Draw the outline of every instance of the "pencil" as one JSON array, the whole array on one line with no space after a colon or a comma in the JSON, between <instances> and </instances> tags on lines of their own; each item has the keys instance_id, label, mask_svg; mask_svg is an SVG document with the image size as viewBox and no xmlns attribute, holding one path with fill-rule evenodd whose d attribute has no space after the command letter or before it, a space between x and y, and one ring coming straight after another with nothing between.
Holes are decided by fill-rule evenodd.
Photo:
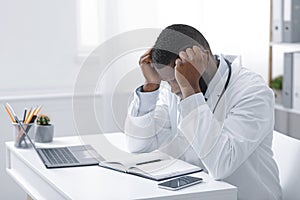
<instances>
[{"instance_id":1,"label":"pencil","mask_svg":"<svg viewBox=\"0 0 300 200\"><path fill-rule=\"evenodd\" d=\"M31 120L36 110L36 108L34 108L30 113L30 114L27 118L25 122L25 124L28 124Z\"/></svg>"},{"instance_id":2,"label":"pencil","mask_svg":"<svg viewBox=\"0 0 300 200\"><path fill-rule=\"evenodd\" d=\"M9 116L12 122L15 123L15 120L8 108L6 104L5 107L4 105L5 109Z\"/></svg>"},{"instance_id":3,"label":"pencil","mask_svg":"<svg viewBox=\"0 0 300 200\"><path fill-rule=\"evenodd\" d=\"M34 115L38 115L38 114L40 111L42 106L38 106L37 110L35 111Z\"/></svg>"}]
</instances>

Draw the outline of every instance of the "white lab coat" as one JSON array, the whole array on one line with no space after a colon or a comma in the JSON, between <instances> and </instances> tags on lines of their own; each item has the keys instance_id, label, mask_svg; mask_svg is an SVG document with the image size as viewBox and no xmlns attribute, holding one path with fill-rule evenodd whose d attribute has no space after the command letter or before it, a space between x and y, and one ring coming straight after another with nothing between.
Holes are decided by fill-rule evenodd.
<instances>
[{"instance_id":1,"label":"white lab coat","mask_svg":"<svg viewBox=\"0 0 300 200\"><path fill-rule=\"evenodd\" d=\"M135 92L134 97L129 109L125 125L128 147L133 152L148 152L159 149L168 153L173 156L204 168L213 177L218 180L223 180L238 187L238 199L258 200L263 199L281 199L281 189L279 184L278 169L276 164L272 157L273 153L271 149L274 120L274 96L272 92L260 76L242 67L239 58L230 59L232 70L231 78L228 87L217 106L214 114L212 112L228 78L228 67L222 56L220 56L220 64L217 72L210 83L205 95L208 99L206 103L202 93L195 94L181 101L178 97L171 92L168 86L161 85L160 89L154 92L147 93Z\"/></svg>"}]
</instances>

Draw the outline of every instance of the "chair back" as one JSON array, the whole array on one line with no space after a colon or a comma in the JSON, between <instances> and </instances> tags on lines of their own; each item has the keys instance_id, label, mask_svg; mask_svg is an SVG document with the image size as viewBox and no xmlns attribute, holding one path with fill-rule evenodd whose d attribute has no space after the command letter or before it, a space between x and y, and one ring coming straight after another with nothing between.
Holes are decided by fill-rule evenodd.
<instances>
[{"instance_id":1,"label":"chair back","mask_svg":"<svg viewBox=\"0 0 300 200\"><path fill-rule=\"evenodd\" d=\"M300 200L300 140L295 139L281 133L274 131L273 136L273 145L272 147L274 155L274 158L278 166L279 170L280 186L281 184L283 195L283 200Z\"/></svg>"}]
</instances>

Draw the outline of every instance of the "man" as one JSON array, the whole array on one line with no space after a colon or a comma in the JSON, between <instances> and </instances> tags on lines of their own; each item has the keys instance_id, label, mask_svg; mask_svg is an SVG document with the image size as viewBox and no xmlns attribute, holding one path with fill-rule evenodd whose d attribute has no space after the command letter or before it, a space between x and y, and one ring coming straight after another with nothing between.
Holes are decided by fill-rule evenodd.
<instances>
[{"instance_id":1,"label":"man","mask_svg":"<svg viewBox=\"0 0 300 200\"><path fill-rule=\"evenodd\" d=\"M127 136L129 149L133 152L148 152L159 149L188 162L204 168L213 177L218 180L223 180L238 187L238 199L281 199L281 189L279 184L278 169L272 157L272 144L274 101L273 93L260 76L242 67L239 58L226 57L222 55L214 56L211 51L208 43L201 33L192 27L186 25L176 24L165 28L158 38L153 48L147 51L140 59L139 63L145 79L145 84L137 89L129 109L125 125L125 132Z\"/></svg>"}]
</instances>

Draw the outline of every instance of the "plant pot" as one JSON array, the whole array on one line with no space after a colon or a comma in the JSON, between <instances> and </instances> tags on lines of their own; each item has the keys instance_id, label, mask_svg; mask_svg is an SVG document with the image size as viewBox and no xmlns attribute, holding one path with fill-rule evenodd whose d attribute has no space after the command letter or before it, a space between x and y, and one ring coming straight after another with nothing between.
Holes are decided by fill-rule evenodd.
<instances>
[{"instance_id":1,"label":"plant pot","mask_svg":"<svg viewBox=\"0 0 300 200\"><path fill-rule=\"evenodd\" d=\"M34 129L35 135L35 142L43 143L52 142L54 134L54 125L52 124L48 125L35 125Z\"/></svg>"}]
</instances>

